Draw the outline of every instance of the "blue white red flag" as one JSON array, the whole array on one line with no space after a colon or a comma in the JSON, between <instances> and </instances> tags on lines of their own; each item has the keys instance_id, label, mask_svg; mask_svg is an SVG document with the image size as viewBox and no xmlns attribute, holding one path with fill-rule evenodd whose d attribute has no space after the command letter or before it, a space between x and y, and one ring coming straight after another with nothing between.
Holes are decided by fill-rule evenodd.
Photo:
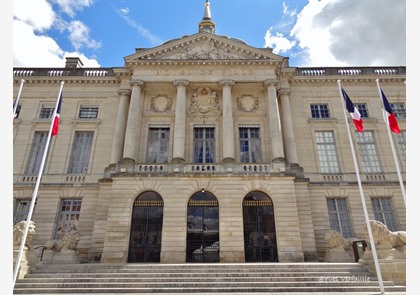
<instances>
[{"instance_id":1,"label":"blue white red flag","mask_svg":"<svg viewBox=\"0 0 420 295\"><path fill-rule=\"evenodd\" d=\"M345 89L341 88L342 93L344 98L347 111L349 112L353 120L355 126L358 131L361 132L363 131L363 120L357 108L356 108L347 94L344 90Z\"/></svg>"},{"instance_id":2,"label":"blue white red flag","mask_svg":"<svg viewBox=\"0 0 420 295\"><path fill-rule=\"evenodd\" d=\"M56 113L55 114L53 125L52 129L51 136L56 136L58 134L58 130L60 118L61 107L62 99L62 94L61 92L58 104Z\"/></svg>"},{"instance_id":3,"label":"blue white red flag","mask_svg":"<svg viewBox=\"0 0 420 295\"><path fill-rule=\"evenodd\" d=\"M394 113L384 93L381 88L381 95L383 103L384 109L384 117L389 126L391 131L396 133L400 133L400 129Z\"/></svg>"}]
</instances>

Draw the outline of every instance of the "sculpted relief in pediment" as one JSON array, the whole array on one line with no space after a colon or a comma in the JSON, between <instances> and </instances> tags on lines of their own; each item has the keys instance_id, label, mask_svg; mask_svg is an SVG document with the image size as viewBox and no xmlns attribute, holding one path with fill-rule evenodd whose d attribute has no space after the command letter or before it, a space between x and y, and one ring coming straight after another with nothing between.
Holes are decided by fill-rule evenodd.
<instances>
[{"instance_id":1,"label":"sculpted relief in pediment","mask_svg":"<svg viewBox=\"0 0 420 295\"><path fill-rule=\"evenodd\" d=\"M197 113L206 113L213 112L220 113L220 101L216 92L208 87L200 87L193 93L190 99L189 107L188 109L190 114Z\"/></svg>"}]
</instances>

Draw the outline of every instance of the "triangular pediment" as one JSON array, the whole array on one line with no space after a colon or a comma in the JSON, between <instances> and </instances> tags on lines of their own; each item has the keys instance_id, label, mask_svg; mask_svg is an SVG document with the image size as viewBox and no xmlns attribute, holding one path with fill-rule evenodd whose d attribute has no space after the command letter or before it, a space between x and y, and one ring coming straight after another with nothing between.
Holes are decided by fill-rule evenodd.
<instances>
[{"instance_id":1,"label":"triangular pediment","mask_svg":"<svg viewBox=\"0 0 420 295\"><path fill-rule=\"evenodd\" d=\"M188 60L263 60L282 61L284 57L271 53L271 49L266 49L256 48L248 45L244 42L240 40L208 33L204 32L193 35L170 40L156 47L147 49L137 49L135 53L124 58L126 63L136 63L140 61L175 60L185 61Z\"/></svg>"}]
</instances>

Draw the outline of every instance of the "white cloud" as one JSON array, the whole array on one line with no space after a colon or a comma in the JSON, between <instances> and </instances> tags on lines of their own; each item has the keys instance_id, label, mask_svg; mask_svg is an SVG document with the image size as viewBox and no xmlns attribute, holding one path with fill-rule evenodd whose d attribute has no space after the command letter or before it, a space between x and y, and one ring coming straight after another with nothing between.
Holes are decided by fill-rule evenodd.
<instances>
[{"instance_id":1,"label":"white cloud","mask_svg":"<svg viewBox=\"0 0 420 295\"><path fill-rule=\"evenodd\" d=\"M94 40L91 40L89 36L89 29L85 24L80 21L76 20L77 21L71 21L68 27L69 33L70 31L69 38L70 40L75 49L78 50L83 47L86 46L87 48L91 48L96 49L101 47L100 43Z\"/></svg>"},{"instance_id":2,"label":"white cloud","mask_svg":"<svg viewBox=\"0 0 420 295\"><path fill-rule=\"evenodd\" d=\"M267 47L273 48L273 53L278 54L281 52L285 52L289 50L294 46L295 46L296 41L291 41L289 40L280 33L275 33L275 35L272 34L272 28L271 28L266 32L265 39L265 46Z\"/></svg>"},{"instance_id":3,"label":"white cloud","mask_svg":"<svg viewBox=\"0 0 420 295\"><path fill-rule=\"evenodd\" d=\"M406 27L405 0L366 1L362 0L353 1L343 0L308 0L307 4L300 12L295 20L296 22L290 31L290 35L286 34L285 20L268 30L265 37L266 45L270 45L276 48L281 48L280 53L284 50L289 50L285 55L295 56L299 57L297 66L378 66L382 65L399 66L406 66ZM289 20L293 15L284 4L284 19ZM296 44L295 48L287 49L289 44Z\"/></svg>"},{"instance_id":4,"label":"white cloud","mask_svg":"<svg viewBox=\"0 0 420 295\"><path fill-rule=\"evenodd\" d=\"M82 61L85 67L100 67L99 63L93 58L86 57L86 55L78 51L81 47L93 48L97 48L101 45L89 37L89 30L84 24L78 21L73 21L69 24L65 24L63 19L54 11L50 3L45 0L14 0L13 3L13 67L65 67L66 56L78 56ZM52 37L48 35L49 30L57 29L61 31L64 27L69 33L69 38L73 43L76 52L67 51L59 46L57 42ZM67 13L71 14L71 11L79 10L92 2L88 0L78 1L61 1L56 1L68 10Z\"/></svg>"},{"instance_id":5,"label":"white cloud","mask_svg":"<svg viewBox=\"0 0 420 295\"><path fill-rule=\"evenodd\" d=\"M63 11L67 14L72 17L75 17L76 11L80 11L87 7L91 6L93 4L93 0L54 0L54 2L58 4Z\"/></svg>"}]
</instances>

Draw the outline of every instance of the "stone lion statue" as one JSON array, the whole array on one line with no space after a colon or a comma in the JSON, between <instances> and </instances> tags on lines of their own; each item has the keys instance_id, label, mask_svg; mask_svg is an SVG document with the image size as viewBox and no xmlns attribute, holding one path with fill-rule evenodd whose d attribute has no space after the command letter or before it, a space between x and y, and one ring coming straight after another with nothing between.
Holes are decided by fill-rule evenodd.
<instances>
[{"instance_id":1,"label":"stone lion statue","mask_svg":"<svg viewBox=\"0 0 420 295\"><path fill-rule=\"evenodd\" d=\"M68 232L67 232L59 243L57 243L53 240L49 240L45 245L47 248L47 250L54 250L58 252L62 252L66 250L76 250L76 248L80 240L80 233L75 229L73 229Z\"/></svg>"},{"instance_id":2,"label":"stone lion statue","mask_svg":"<svg viewBox=\"0 0 420 295\"><path fill-rule=\"evenodd\" d=\"M325 240L328 246L332 248L341 248L345 250L347 250L351 249L351 243L352 243L350 239L346 239L338 232L334 230L329 230L325 235Z\"/></svg>"},{"instance_id":3,"label":"stone lion statue","mask_svg":"<svg viewBox=\"0 0 420 295\"><path fill-rule=\"evenodd\" d=\"M370 224L374 241L376 245L380 245L387 246L390 248L397 248L402 247L406 245L406 231L399 231L393 232L388 229L386 225L379 221L375 220L370 220ZM369 241L369 235L367 229L366 225L364 226L365 232L364 231L365 239Z\"/></svg>"},{"instance_id":4,"label":"stone lion statue","mask_svg":"<svg viewBox=\"0 0 420 295\"><path fill-rule=\"evenodd\" d=\"M26 221L20 221L14 226L13 231L13 244L15 245L19 245L21 244L25 229L26 225ZM29 221L29 226L27 236L25 242L25 246L29 248L30 244L30 243L35 235L36 231L36 226L34 222L33 221Z\"/></svg>"}]
</instances>

